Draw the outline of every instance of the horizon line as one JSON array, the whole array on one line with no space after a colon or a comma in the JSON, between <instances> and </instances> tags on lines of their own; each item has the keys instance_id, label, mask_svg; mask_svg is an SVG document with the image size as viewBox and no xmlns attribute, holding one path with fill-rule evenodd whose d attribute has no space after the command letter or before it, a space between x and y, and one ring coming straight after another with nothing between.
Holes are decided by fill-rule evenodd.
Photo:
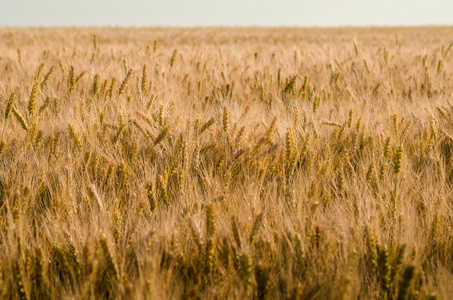
<instances>
[{"instance_id":1,"label":"horizon line","mask_svg":"<svg viewBox=\"0 0 453 300\"><path fill-rule=\"evenodd\" d=\"M398 25L394 24L386 25L375 25L371 24L367 25L291 25L35 25L32 26L28 25L0 25L0 29L54 29L58 28L63 29L86 29L90 28L103 29L326 29L369 28L424 28L447 27L453 27L453 23L451 24L404 24Z\"/></svg>"}]
</instances>

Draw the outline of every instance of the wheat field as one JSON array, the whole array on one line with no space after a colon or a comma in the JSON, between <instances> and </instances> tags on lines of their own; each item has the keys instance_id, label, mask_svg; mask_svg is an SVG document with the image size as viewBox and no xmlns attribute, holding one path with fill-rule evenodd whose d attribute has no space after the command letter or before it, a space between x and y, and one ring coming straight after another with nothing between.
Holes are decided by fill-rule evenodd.
<instances>
[{"instance_id":1,"label":"wheat field","mask_svg":"<svg viewBox=\"0 0 453 300\"><path fill-rule=\"evenodd\" d=\"M453 58L452 27L422 27L414 28L265 29L261 28L149 29L101 28L0 28L0 266L0 297L4 299L410 299L450 299L453 295Z\"/></svg>"}]
</instances>

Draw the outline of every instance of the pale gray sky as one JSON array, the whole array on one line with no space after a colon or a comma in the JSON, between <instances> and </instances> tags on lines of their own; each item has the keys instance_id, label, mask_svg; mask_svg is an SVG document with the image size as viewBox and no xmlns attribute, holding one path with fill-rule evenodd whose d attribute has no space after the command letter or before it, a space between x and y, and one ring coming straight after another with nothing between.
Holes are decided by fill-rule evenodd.
<instances>
[{"instance_id":1,"label":"pale gray sky","mask_svg":"<svg viewBox=\"0 0 453 300\"><path fill-rule=\"evenodd\" d=\"M141 26L281 26L318 26L417 25L453 25L453 0L445 0L320 0L302 1L290 0L228 0L224 1L214 0L126 0L0 0L0 26Z\"/></svg>"}]
</instances>

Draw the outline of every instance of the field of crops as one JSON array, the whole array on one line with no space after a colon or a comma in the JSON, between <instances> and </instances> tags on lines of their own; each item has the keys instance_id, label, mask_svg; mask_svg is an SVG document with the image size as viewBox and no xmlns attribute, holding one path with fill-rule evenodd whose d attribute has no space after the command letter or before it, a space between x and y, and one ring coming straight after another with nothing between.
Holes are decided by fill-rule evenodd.
<instances>
[{"instance_id":1,"label":"field of crops","mask_svg":"<svg viewBox=\"0 0 453 300\"><path fill-rule=\"evenodd\" d=\"M26 29L0 28L0 298L5 299L226 299L449 299L453 293L453 27L411 28L271 29L216 29L34 28Z\"/></svg>"}]
</instances>

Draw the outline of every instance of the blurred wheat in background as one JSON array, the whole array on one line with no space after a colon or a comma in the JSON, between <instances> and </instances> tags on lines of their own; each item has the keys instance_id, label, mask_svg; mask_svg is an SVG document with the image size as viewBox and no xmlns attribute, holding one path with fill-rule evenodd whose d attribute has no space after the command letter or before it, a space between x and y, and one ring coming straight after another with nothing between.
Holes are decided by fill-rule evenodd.
<instances>
[{"instance_id":1,"label":"blurred wheat in background","mask_svg":"<svg viewBox=\"0 0 453 300\"><path fill-rule=\"evenodd\" d=\"M424 28L294 29L0 29L0 127L0 298L13 299L133 298L138 299L243 298L266 299L441 299L453 296L453 125L452 80L453 70L452 27Z\"/></svg>"}]
</instances>

